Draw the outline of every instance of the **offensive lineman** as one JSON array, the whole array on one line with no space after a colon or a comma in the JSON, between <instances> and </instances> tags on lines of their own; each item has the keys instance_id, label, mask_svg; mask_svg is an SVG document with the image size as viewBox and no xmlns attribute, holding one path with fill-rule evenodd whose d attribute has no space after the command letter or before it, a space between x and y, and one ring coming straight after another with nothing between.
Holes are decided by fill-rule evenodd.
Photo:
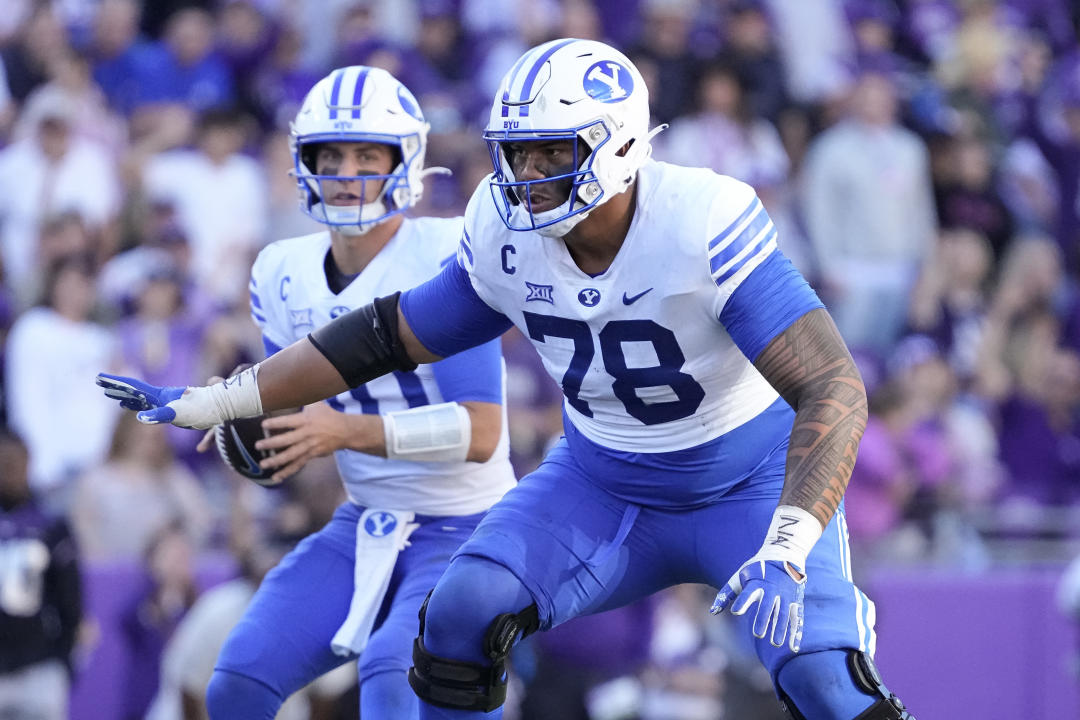
<instances>
[{"instance_id":1,"label":"offensive lineman","mask_svg":"<svg viewBox=\"0 0 1080 720\"><path fill-rule=\"evenodd\" d=\"M391 370L444 358L518 325L565 392L565 435L540 466L493 508L459 551L424 607L409 680L424 702L421 718L478 718L499 708L505 695L505 659L514 640L582 614L611 609L676 583L699 582L721 587L712 611L731 610L754 643L785 707L798 720L908 720L912 718L874 669L874 606L852 582L842 499L866 422L866 394L852 358L817 296L777 248L775 228L750 186L712 172L651 161L647 89L638 71L622 53L599 42L563 38L529 50L510 70L495 97L486 135L495 171L470 200L457 260L431 281L346 316L227 384L201 388L157 388L133 379L98 376L107 393L140 412L142 420L195 427L329 395Z\"/></svg>"},{"instance_id":2,"label":"offensive lineman","mask_svg":"<svg viewBox=\"0 0 1080 720\"><path fill-rule=\"evenodd\" d=\"M310 458L333 452L348 496L326 528L304 540L267 576L223 648L207 693L207 706L213 718L273 718L287 696L358 653L361 716L393 720L417 717L418 703L406 680L419 607L458 546L469 536L482 514L514 484L503 414L503 365L497 339L445 361L376 379L294 413L265 420L265 428L286 431L271 438L276 481L293 474ZM462 219L405 218L421 195L428 125L410 91L383 69L356 66L337 69L310 89L293 125L291 139L302 208L328 230L268 245L255 260L250 284L252 317L261 329L268 356L340 315L380 295L430 279L453 253Z\"/></svg>"}]
</instances>

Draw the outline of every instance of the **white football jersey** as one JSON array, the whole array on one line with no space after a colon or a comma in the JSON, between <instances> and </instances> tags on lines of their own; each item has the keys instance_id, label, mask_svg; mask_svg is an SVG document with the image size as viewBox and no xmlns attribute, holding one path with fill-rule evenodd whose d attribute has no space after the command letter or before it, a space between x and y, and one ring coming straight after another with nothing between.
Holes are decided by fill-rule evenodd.
<instances>
[{"instance_id":1,"label":"white football jersey","mask_svg":"<svg viewBox=\"0 0 1080 720\"><path fill-rule=\"evenodd\" d=\"M331 243L328 231L272 243L261 251L253 265L250 288L253 318L269 341L283 349L338 316L388 294L412 287L435 276L455 248L461 233L461 218L407 218L393 238L352 282L337 295L329 289L323 264ZM336 451L335 458L350 500L362 506L408 510L427 515L468 515L487 509L516 482L508 458L508 436L504 401L502 435L493 457L486 463L416 462L393 460L349 450ZM432 365L420 365L414 372L394 372L327 400L336 410L351 413L385 413L422 405L444 402ZM501 394L505 397L505 369ZM454 357L440 362L459 362Z\"/></svg>"},{"instance_id":2,"label":"white football jersey","mask_svg":"<svg viewBox=\"0 0 1080 720\"><path fill-rule=\"evenodd\" d=\"M744 356L718 319L726 302L744 278L777 248L776 230L750 185L713 172L650 161L638 171L636 212L624 243L608 270L594 277L580 271L561 240L506 229L495 208L485 181L470 200L458 256L481 300L505 315L531 339L549 373L563 387L567 417L589 440L616 450L653 453L685 449L710 441L754 418L778 399L777 393Z\"/></svg>"}]
</instances>

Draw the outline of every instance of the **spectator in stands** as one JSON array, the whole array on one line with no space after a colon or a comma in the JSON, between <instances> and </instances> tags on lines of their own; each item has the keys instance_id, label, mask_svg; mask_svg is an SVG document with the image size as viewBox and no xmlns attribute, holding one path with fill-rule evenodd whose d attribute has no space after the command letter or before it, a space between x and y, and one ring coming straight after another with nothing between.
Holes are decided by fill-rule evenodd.
<instances>
[{"instance_id":1,"label":"spectator in stands","mask_svg":"<svg viewBox=\"0 0 1080 720\"><path fill-rule=\"evenodd\" d=\"M1057 205L1053 232L1063 252L1065 265L1069 273L1075 275L1080 271L1080 209L1073 200L1080 194L1080 72L1080 54L1074 53L1058 62L1046 78L1043 86L1026 88L1016 132L1036 145L1054 172L1060 201Z\"/></svg>"},{"instance_id":2,"label":"spectator in stands","mask_svg":"<svg viewBox=\"0 0 1080 720\"><path fill-rule=\"evenodd\" d=\"M896 340L907 314L908 297L921 265L932 254L937 228L930 183L928 153L921 139L898 124L896 90L886 75L868 71L861 76L850 98L846 118L815 138L803 167L802 198L810 242L814 247L822 275L820 293L849 346L884 354Z\"/></svg>"},{"instance_id":3,"label":"spectator in stands","mask_svg":"<svg viewBox=\"0 0 1080 720\"><path fill-rule=\"evenodd\" d=\"M307 68L302 62L302 35L292 27L283 26L270 55L255 72L251 80L250 88L254 112L267 132L287 132L289 124L296 115L307 91L321 77L321 73Z\"/></svg>"},{"instance_id":4,"label":"spectator in stands","mask_svg":"<svg viewBox=\"0 0 1080 720\"><path fill-rule=\"evenodd\" d=\"M210 369L204 365L203 341L211 322L205 310L192 306L189 290L173 256L163 247L137 247L113 260L113 266L123 261L130 266L124 273L128 276L114 282L123 282L122 305L133 310L131 315L120 320L113 327L125 364L159 380L163 384L176 384L193 375L205 377ZM204 465L195 449L198 439L195 433L169 432L166 437L180 460L192 468Z\"/></svg>"},{"instance_id":5,"label":"spectator in stands","mask_svg":"<svg viewBox=\"0 0 1080 720\"><path fill-rule=\"evenodd\" d=\"M729 4L723 28L723 39L720 60L735 71L745 92L748 111L753 117L764 118L774 123L778 121L782 110L790 104L782 60L764 6L757 0L738 0Z\"/></svg>"},{"instance_id":6,"label":"spectator in stands","mask_svg":"<svg viewBox=\"0 0 1080 720\"><path fill-rule=\"evenodd\" d=\"M181 104L197 113L235 101L234 87L228 66L215 49L215 19L207 10L190 6L178 10L168 18L161 45L164 52L160 66L136 68L139 82L136 104Z\"/></svg>"},{"instance_id":7,"label":"spectator in stands","mask_svg":"<svg viewBox=\"0 0 1080 720\"><path fill-rule=\"evenodd\" d=\"M70 50L70 44L57 15L50 3L35 3L18 31L14 33L12 41L0 48L0 61L3 65L8 88L15 101L20 104L25 101L34 89L46 82L49 78L52 63Z\"/></svg>"},{"instance_id":8,"label":"spectator in stands","mask_svg":"<svg viewBox=\"0 0 1080 720\"><path fill-rule=\"evenodd\" d=\"M156 427L142 425L123 416L117 424L106 463L82 474L76 482L71 518L85 559L98 562L137 561L145 555L153 539L168 526L180 520L188 532L193 545L197 550L206 546L215 514L201 485L191 471L176 461L165 432Z\"/></svg>"},{"instance_id":9,"label":"spectator in stands","mask_svg":"<svg viewBox=\"0 0 1080 720\"><path fill-rule=\"evenodd\" d=\"M721 64L712 64L703 68L697 86L697 108L695 113L681 116L673 121L670 130L657 138L661 146L657 151L658 158L693 167L707 167L720 173L734 177L753 186L772 216L775 212L773 201L778 199L787 180L789 168L788 158L775 127L768 120L752 115L740 79L733 69Z\"/></svg>"},{"instance_id":10,"label":"spectator in stands","mask_svg":"<svg viewBox=\"0 0 1080 720\"><path fill-rule=\"evenodd\" d=\"M198 292L226 305L238 298L247 299L247 277L252 258L265 241L267 216L266 180L257 162L241 152L251 128L250 118L234 110L221 108L207 111L200 116L194 148L173 150L151 158L144 169L143 182L146 194L154 200L171 202L176 208L178 222L189 239L192 253L191 271Z\"/></svg>"},{"instance_id":11,"label":"spectator in stands","mask_svg":"<svg viewBox=\"0 0 1080 720\"><path fill-rule=\"evenodd\" d=\"M195 583L193 549L186 530L178 521L160 529L147 547L143 560L146 573L144 586L136 600L121 619L124 636L130 656L129 676L123 679L126 690L125 706L121 720L142 720L157 692L163 649L181 620L194 603L198 595Z\"/></svg>"},{"instance_id":12,"label":"spectator in stands","mask_svg":"<svg viewBox=\"0 0 1080 720\"><path fill-rule=\"evenodd\" d=\"M86 50L91 59L93 78L106 96L111 107L126 117L130 116L139 101L141 91L138 85L146 67L160 67L164 62L164 49L139 35L140 5L139 0L101 0L96 14L89 46Z\"/></svg>"},{"instance_id":13,"label":"spectator in stands","mask_svg":"<svg viewBox=\"0 0 1080 720\"><path fill-rule=\"evenodd\" d=\"M28 103L17 125L27 128L13 143L0 150L0 251L8 283L15 289L24 304L28 302L34 276L44 268L38 264L38 236L43 219L67 210L78 212L91 231L102 231L115 220L120 204L120 191L114 160L103 146L80 137L73 130L73 125L79 122L75 106L65 92L40 93Z\"/></svg>"},{"instance_id":14,"label":"spectator in stands","mask_svg":"<svg viewBox=\"0 0 1080 720\"><path fill-rule=\"evenodd\" d=\"M760 0L768 10L774 29L777 46L782 56L786 87L794 101L804 104L821 105L833 102L847 93L852 83L855 52L853 39L841 3L830 0Z\"/></svg>"},{"instance_id":15,"label":"spectator in stands","mask_svg":"<svg viewBox=\"0 0 1080 720\"><path fill-rule=\"evenodd\" d=\"M1007 469L1008 481L1002 491L1002 500L1016 500L1044 505L1069 505L1080 501L1080 455L1075 451L1080 445L1080 356L1074 351L1054 346L1053 319L1048 314L1028 319L1029 326L1021 331L1023 346L1018 357L1020 361L1018 381L1000 409L1001 458Z\"/></svg>"},{"instance_id":16,"label":"spectator in stands","mask_svg":"<svg viewBox=\"0 0 1080 720\"><path fill-rule=\"evenodd\" d=\"M945 356L964 390L970 389L979 361L979 353L989 302L988 296L995 267L992 249L986 237L972 229L959 228L942 230L932 258L924 264L911 296L907 326L910 331L931 337Z\"/></svg>"},{"instance_id":17,"label":"spectator in stands","mask_svg":"<svg viewBox=\"0 0 1080 720\"><path fill-rule=\"evenodd\" d=\"M3 568L0 578L0 641L0 717L42 720L67 720L73 652L82 615L81 578L77 546L64 520L41 507L34 497L28 481L28 452L21 439L4 429L0 435L0 564Z\"/></svg>"},{"instance_id":18,"label":"spectator in stands","mask_svg":"<svg viewBox=\"0 0 1080 720\"><path fill-rule=\"evenodd\" d=\"M252 0L232 0L223 5L216 19L217 27L216 39L217 51L229 69L235 98L246 111L254 113L256 109L253 99L253 81L258 71L268 60L277 45L281 27Z\"/></svg>"},{"instance_id":19,"label":"spectator in stands","mask_svg":"<svg viewBox=\"0 0 1080 720\"><path fill-rule=\"evenodd\" d=\"M207 717L206 692L219 652L232 628L240 619L266 573L274 567L288 549L289 544L272 541L237 549L240 575L201 594L177 626L162 652L160 688L147 715L146 720L201 720ZM355 665L347 662L287 699L276 715L276 720L332 720L336 699L356 683Z\"/></svg>"},{"instance_id":20,"label":"spectator in stands","mask_svg":"<svg viewBox=\"0 0 1080 720\"><path fill-rule=\"evenodd\" d=\"M84 255L60 258L47 271L42 304L23 313L13 325L5 347L6 400L9 423L24 438L30 450L30 483L47 507L66 513L73 479L79 472L103 462L118 415L110 404L101 402L100 394L87 392L89 380L100 366L118 365L114 339L107 329L91 320L95 299L93 267ZM55 412L56 407L65 407L64 412Z\"/></svg>"},{"instance_id":21,"label":"spectator in stands","mask_svg":"<svg viewBox=\"0 0 1080 720\"><path fill-rule=\"evenodd\" d=\"M968 134L961 134L950 139L940 146L945 155L944 162L935 163L934 194L940 226L950 228L968 228L984 235L989 242L995 259L1002 256L1014 233L1013 219L998 188L998 175L991 148L985 140Z\"/></svg>"},{"instance_id":22,"label":"spectator in stands","mask_svg":"<svg viewBox=\"0 0 1080 720\"><path fill-rule=\"evenodd\" d=\"M657 85L649 89L653 123L668 122L679 116L692 111L695 97L695 79L698 75L700 58L696 57L689 39L697 8L697 0L642 0L643 26L636 46L630 47L627 53L632 59L643 58L648 60L656 67Z\"/></svg>"}]
</instances>

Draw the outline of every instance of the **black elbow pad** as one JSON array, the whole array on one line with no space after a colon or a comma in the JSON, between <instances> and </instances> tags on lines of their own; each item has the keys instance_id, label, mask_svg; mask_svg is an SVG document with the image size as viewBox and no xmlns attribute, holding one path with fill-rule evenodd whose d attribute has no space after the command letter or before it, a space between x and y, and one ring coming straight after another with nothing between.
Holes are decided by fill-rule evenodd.
<instances>
[{"instance_id":1,"label":"black elbow pad","mask_svg":"<svg viewBox=\"0 0 1080 720\"><path fill-rule=\"evenodd\" d=\"M412 371L418 366L408 356L398 334L398 305L401 292L392 295L376 299L373 303L349 312L309 334L308 339L331 363L350 387L355 387L395 370Z\"/></svg>"}]
</instances>

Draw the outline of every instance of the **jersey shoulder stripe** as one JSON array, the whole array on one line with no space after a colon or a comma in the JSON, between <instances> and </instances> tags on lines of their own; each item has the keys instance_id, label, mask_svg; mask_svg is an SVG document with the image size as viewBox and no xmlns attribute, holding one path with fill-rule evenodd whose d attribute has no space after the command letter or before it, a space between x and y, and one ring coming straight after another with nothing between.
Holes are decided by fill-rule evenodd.
<instances>
[{"instance_id":1,"label":"jersey shoulder stripe","mask_svg":"<svg viewBox=\"0 0 1080 720\"><path fill-rule=\"evenodd\" d=\"M474 259L471 244L471 239L469 236L468 231L463 229L459 247L459 254L464 255L462 264L466 267L473 265Z\"/></svg>"},{"instance_id":2,"label":"jersey shoulder stripe","mask_svg":"<svg viewBox=\"0 0 1080 720\"><path fill-rule=\"evenodd\" d=\"M727 228L709 243L709 258L712 277L718 286L722 285L739 271L748 261L773 245L777 235L776 229L760 200L755 197L746 210Z\"/></svg>"}]
</instances>

